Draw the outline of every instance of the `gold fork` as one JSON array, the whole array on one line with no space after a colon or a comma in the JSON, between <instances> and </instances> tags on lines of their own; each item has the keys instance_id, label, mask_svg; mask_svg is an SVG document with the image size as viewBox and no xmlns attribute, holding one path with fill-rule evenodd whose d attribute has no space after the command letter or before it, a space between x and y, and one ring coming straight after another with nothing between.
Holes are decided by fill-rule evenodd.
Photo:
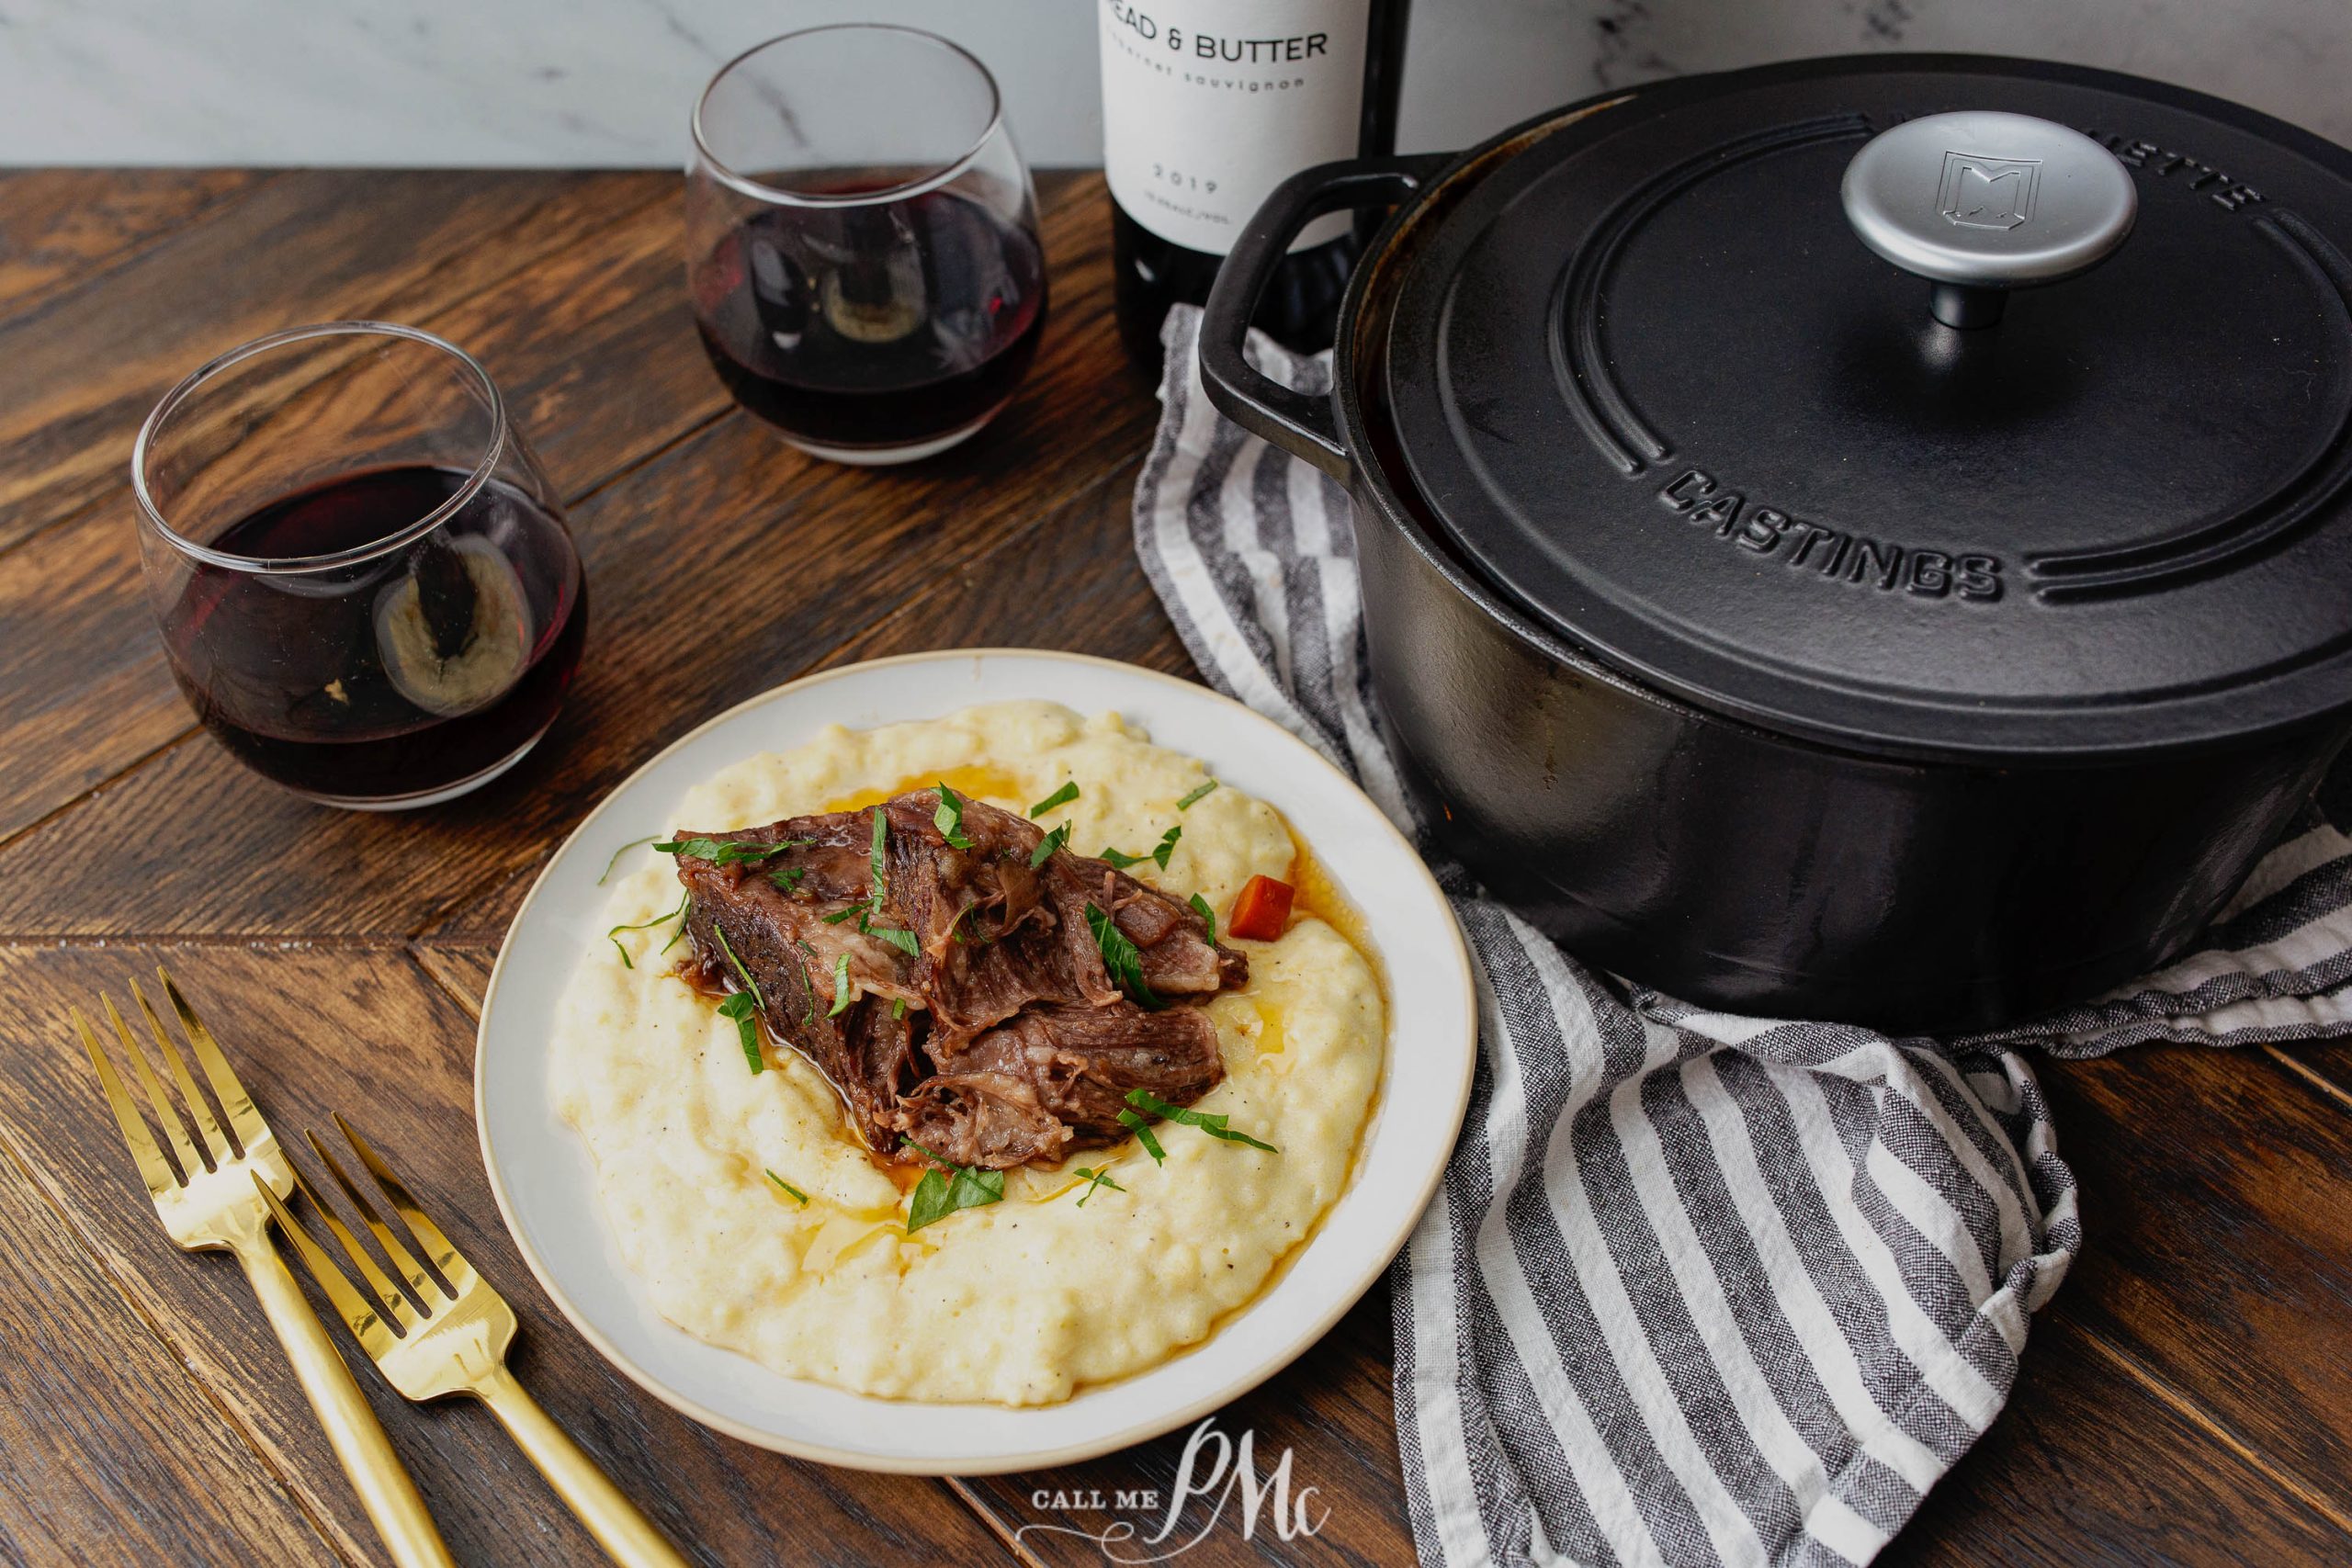
<instances>
[{"instance_id":1,"label":"gold fork","mask_svg":"<svg viewBox=\"0 0 2352 1568\"><path fill-rule=\"evenodd\" d=\"M373 1294L365 1296L266 1185L263 1194L308 1269L363 1348L399 1393L414 1402L468 1393L487 1404L554 1489L615 1560L632 1568L684 1568L684 1562L647 1518L514 1378L504 1360L518 1323L511 1308L438 1228L388 1165L339 1112L336 1125L414 1244L431 1259L431 1273L381 1216L377 1206L315 1133L306 1134L310 1144L409 1289L404 1294L296 1168L293 1178Z\"/></svg>"},{"instance_id":2,"label":"gold fork","mask_svg":"<svg viewBox=\"0 0 2352 1568\"><path fill-rule=\"evenodd\" d=\"M337 1456L385 1545L401 1568L451 1568L452 1561L418 1492L320 1320L268 1238L269 1215L277 1195L291 1190L292 1168L217 1043L160 964L162 988L234 1135L233 1148L159 1018L134 979L130 987L204 1148L201 1157L173 1106L171 1098L109 996L100 995L104 1010L177 1162L167 1162L98 1036L77 1007L71 1014L142 1179L170 1237L185 1250L228 1250L236 1256Z\"/></svg>"}]
</instances>

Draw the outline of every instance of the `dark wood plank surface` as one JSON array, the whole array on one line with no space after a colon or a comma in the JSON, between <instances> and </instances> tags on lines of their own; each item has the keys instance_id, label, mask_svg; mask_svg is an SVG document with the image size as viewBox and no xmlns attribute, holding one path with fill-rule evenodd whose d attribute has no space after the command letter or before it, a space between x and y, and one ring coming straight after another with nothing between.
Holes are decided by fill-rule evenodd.
<instances>
[{"instance_id":1,"label":"dark wood plank surface","mask_svg":"<svg viewBox=\"0 0 2352 1568\"><path fill-rule=\"evenodd\" d=\"M1937 1489L1878 1562L1892 1568L1968 1568L1991 1563L2085 1568L2088 1565L2321 1563L2342 1562L2346 1551L2343 1521L2278 1481L2256 1457L2236 1452L2199 1416L2123 1373L2102 1343L2054 1305L2035 1325L2011 1407Z\"/></svg>"},{"instance_id":2,"label":"dark wood plank surface","mask_svg":"<svg viewBox=\"0 0 2352 1568\"><path fill-rule=\"evenodd\" d=\"M130 1559L167 1562L191 1535L206 1534L271 1562L332 1563L336 1555L266 1462L175 1360L167 1345L115 1287L11 1149L0 1150L0 1384L9 1394L0 1404L0 1553L17 1562L106 1563Z\"/></svg>"},{"instance_id":3,"label":"dark wood plank surface","mask_svg":"<svg viewBox=\"0 0 2352 1568\"><path fill-rule=\"evenodd\" d=\"M945 1485L919 1478L863 1476L797 1463L711 1434L640 1393L564 1326L510 1245L487 1187L471 1130L471 1016L400 949L324 942L296 946L230 942L160 947L16 946L0 952L0 1033L17 1047L0 1088L0 1134L27 1133L27 1161L47 1199L162 1342L211 1391L251 1448L269 1458L305 1512L331 1522L346 1550L371 1560L377 1546L243 1280L228 1258L190 1258L174 1249L128 1178L119 1135L87 1085L88 1065L58 1024L66 1008L164 961L240 1063L273 1127L289 1137L343 1108L393 1156L461 1248L506 1295L524 1322L516 1371L567 1428L673 1535L718 1562L820 1561L845 1540L871 1541L876 1560L978 1562L996 1550L985 1528ZM597 1551L483 1411L470 1404L410 1407L364 1366L361 1381L460 1560L487 1564L594 1562ZM99 1365L111 1352L98 1341L85 1348Z\"/></svg>"},{"instance_id":4,"label":"dark wood plank surface","mask_svg":"<svg viewBox=\"0 0 2352 1568\"><path fill-rule=\"evenodd\" d=\"M669 175L34 171L0 175L0 1561L375 1562L379 1549L232 1268L175 1252L157 1229L61 1021L65 1006L164 961L212 1015L282 1130L358 1106L525 1318L520 1375L699 1561L1085 1564L1103 1557L1078 1534L1158 1515L1068 1506L1069 1496L1171 1485L1183 1434L1049 1474L932 1483L807 1466L706 1433L634 1389L566 1330L514 1253L485 1190L469 1112L473 1015L506 922L548 851L613 784L676 733L733 702L809 670L892 652L1006 643L1071 649L1191 672L1132 556L1126 507L1156 405L1111 340L1102 186L1093 176L1049 176L1041 192L1055 303L1044 354L1012 408L978 441L901 471L850 471L798 457L730 407L702 361L683 305L678 180ZM589 656L561 720L524 767L468 802L395 818L322 812L247 776L193 728L147 624L123 479L131 434L157 394L211 352L297 321L372 313L434 328L484 359L567 498L593 585ZM2042 1072L2083 1189L2088 1250L2034 1331L2010 1410L1887 1554L1901 1562L2340 1562L2352 1551L2352 1052L2328 1046L2225 1054L2166 1047ZM1323 1531L1291 1542L1187 1514L1188 1562L1400 1563L1411 1557L1392 1425L1386 1294L1379 1290L1296 1365L1216 1418L1318 1491ZM504 1565L594 1561L593 1548L478 1409L408 1407L361 1375L463 1561Z\"/></svg>"},{"instance_id":5,"label":"dark wood plank surface","mask_svg":"<svg viewBox=\"0 0 2352 1568\"><path fill-rule=\"evenodd\" d=\"M22 169L0 172L0 314L17 316L50 296L89 282L142 254L155 239L203 221L232 197L276 175L261 171L239 169L147 169L119 171L95 181L85 170Z\"/></svg>"}]
</instances>

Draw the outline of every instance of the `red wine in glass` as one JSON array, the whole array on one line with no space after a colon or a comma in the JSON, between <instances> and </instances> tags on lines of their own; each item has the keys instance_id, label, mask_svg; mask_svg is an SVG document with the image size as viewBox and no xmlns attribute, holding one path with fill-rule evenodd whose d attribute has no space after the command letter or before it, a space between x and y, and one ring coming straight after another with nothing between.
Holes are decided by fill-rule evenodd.
<instances>
[{"instance_id":1,"label":"red wine in glass","mask_svg":"<svg viewBox=\"0 0 2352 1568\"><path fill-rule=\"evenodd\" d=\"M318 572L274 575L198 562L161 621L175 675L203 723L234 755L266 776L304 794L342 803L420 803L515 758L552 720L579 660L587 626L583 577L563 525L520 490L491 479L449 518L404 547ZM274 501L208 538L211 550L266 562L356 550L397 534L456 497L469 477L455 469L415 464L359 472Z\"/></svg>"},{"instance_id":2,"label":"red wine in glass","mask_svg":"<svg viewBox=\"0 0 2352 1568\"><path fill-rule=\"evenodd\" d=\"M942 189L886 205L760 211L724 235L692 270L695 315L704 346L725 385L742 406L804 446L833 453L920 453L981 424L1009 400L1034 358L1046 319L1046 288L1042 256L1035 236L955 191Z\"/></svg>"}]
</instances>

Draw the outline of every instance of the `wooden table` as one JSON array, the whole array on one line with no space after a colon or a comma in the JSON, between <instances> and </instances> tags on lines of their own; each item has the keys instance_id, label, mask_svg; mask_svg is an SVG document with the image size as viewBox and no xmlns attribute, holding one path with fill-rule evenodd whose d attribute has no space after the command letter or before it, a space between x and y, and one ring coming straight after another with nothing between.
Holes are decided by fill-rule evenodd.
<instances>
[{"instance_id":1,"label":"wooden table","mask_svg":"<svg viewBox=\"0 0 2352 1568\"><path fill-rule=\"evenodd\" d=\"M1131 555L1126 511L1157 405L1113 342L1102 187L1091 175L1043 182L1054 313L1041 359L1013 407L980 440L911 469L857 471L801 458L730 406L700 355L683 305L679 181L671 175L22 171L0 182L0 1562L378 1562L378 1547L233 1267L169 1247L62 1022L66 1006L165 960L215 1021L281 1131L359 1108L526 1319L519 1373L672 1534L708 1562L1100 1563L1091 1544L1023 1525L1108 1526L1119 1515L1057 1507L1046 1494L1169 1486L1182 1443L1172 1438L1051 1474L943 1482L815 1468L717 1437L675 1416L605 1366L554 1314L504 1236L482 1178L470 1111L473 1016L502 931L548 852L603 794L671 737L732 703L813 669L882 654L985 643L1062 647L1190 671ZM314 809L249 776L197 731L167 673L141 598L125 476L131 434L162 389L219 348L293 322L364 315L427 326L483 359L567 496L593 588L589 656L565 714L523 768L461 804L393 818ZM2352 1540L2352 1052L2324 1047L2223 1053L2158 1047L2044 1071L2066 1154L2082 1179L2088 1251L2033 1333L2011 1409L1888 1553L1898 1562L2346 1562ZM1219 1416L1318 1489L1329 1520L1313 1540L1243 1539L1227 1516L1185 1561L1406 1563L1411 1556L1391 1421L1387 1301L1377 1292L1301 1363ZM408 1407L361 1374L461 1560L505 1565L594 1562L589 1542L476 1406Z\"/></svg>"}]
</instances>

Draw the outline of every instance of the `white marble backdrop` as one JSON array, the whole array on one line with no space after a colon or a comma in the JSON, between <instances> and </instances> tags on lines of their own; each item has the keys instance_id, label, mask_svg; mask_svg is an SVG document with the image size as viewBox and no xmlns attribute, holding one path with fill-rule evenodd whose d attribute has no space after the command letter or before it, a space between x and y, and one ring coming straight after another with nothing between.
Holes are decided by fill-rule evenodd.
<instances>
[{"instance_id":1,"label":"white marble backdrop","mask_svg":"<svg viewBox=\"0 0 2352 1568\"><path fill-rule=\"evenodd\" d=\"M689 101L717 63L762 37L816 22L869 17L925 26L966 43L998 73L1024 152L1037 164L1091 164L1099 153L1093 0L0 0L0 163L675 165L683 161ZM1584 92L1670 74L1804 55L1892 48L1965 50L2037 55L2141 73L2233 97L2352 143L2352 0L1415 0L1402 137L1408 149L1449 148Z\"/></svg>"}]
</instances>

